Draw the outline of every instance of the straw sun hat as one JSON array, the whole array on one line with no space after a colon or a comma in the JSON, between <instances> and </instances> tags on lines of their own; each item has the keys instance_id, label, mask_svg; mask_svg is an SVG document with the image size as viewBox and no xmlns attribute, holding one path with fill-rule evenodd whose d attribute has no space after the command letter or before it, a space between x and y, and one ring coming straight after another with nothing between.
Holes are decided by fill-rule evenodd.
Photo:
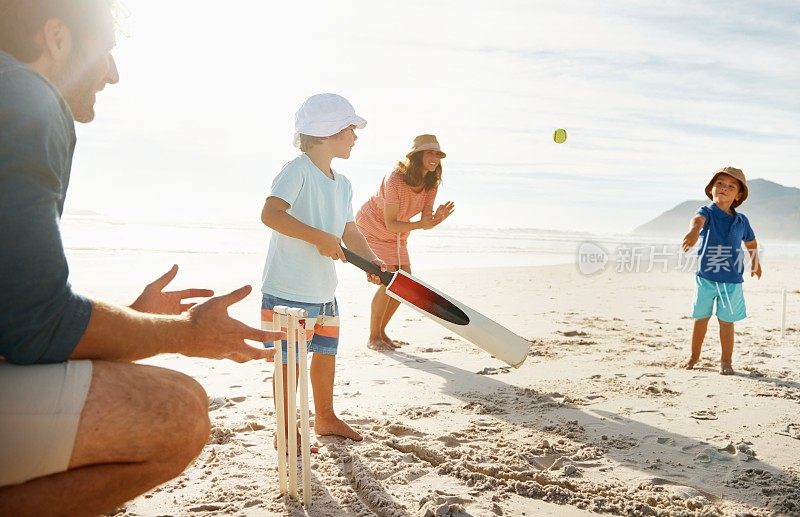
<instances>
[{"instance_id":1,"label":"straw sun hat","mask_svg":"<svg viewBox=\"0 0 800 517\"><path fill-rule=\"evenodd\" d=\"M742 196L739 200L732 203L732 207L735 208L742 204L748 196L748 189L745 176L742 170L731 166L727 166L717 170L706 187L705 192L709 199L713 199L712 194L712 188L719 175L724 174L732 177L738 180L741 186Z\"/></svg>"},{"instance_id":2,"label":"straw sun hat","mask_svg":"<svg viewBox=\"0 0 800 517\"><path fill-rule=\"evenodd\" d=\"M424 134L416 137L414 139L411 150L406 154L406 158L410 158L415 153L427 150L434 150L438 151L442 154L442 158L446 157L446 154L442 151L439 143L435 135Z\"/></svg>"}]
</instances>

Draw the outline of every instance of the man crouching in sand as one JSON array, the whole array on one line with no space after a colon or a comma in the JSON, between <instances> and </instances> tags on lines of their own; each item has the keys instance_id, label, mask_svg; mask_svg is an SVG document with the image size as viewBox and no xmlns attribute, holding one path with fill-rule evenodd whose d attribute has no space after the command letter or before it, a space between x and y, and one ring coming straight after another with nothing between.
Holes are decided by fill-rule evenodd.
<instances>
[{"instance_id":1,"label":"man crouching in sand","mask_svg":"<svg viewBox=\"0 0 800 517\"><path fill-rule=\"evenodd\" d=\"M209 435L208 402L203 388L191 378L173 371L131 362L162 353L242 361L270 358L272 351L250 347L244 339L260 342L283 338L283 334L257 330L229 317L226 309L250 293L249 286L195 305L183 302L185 298L212 296L214 292L202 289L162 292L177 272L177 266L148 286L131 307L119 307L75 294L68 282L68 269L59 229L75 143L74 120L87 123L93 119L96 93L119 80L116 65L110 53L115 44L114 21L108 0L0 0L0 313L0 515L95 515L104 513L180 474L202 449Z\"/></svg>"}]
</instances>

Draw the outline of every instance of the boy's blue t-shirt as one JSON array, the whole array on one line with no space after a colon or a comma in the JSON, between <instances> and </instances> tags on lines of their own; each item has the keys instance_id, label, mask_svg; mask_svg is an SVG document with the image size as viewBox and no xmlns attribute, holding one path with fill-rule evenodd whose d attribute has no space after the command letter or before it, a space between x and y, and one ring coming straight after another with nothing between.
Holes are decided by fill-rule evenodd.
<instances>
[{"instance_id":1,"label":"boy's blue t-shirt","mask_svg":"<svg viewBox=\"0 0 800 517\"><path fill-rule=\"evenodd\" d=\"M72 291L68 279L69 272L59 230L59 222L69 181L72 158L76 139L72 114L59 92L43 77L5 53L0 52L0 356L13 363L49 363L67 360L87 327L91 312L91 302Z\"/></svg>"},{"instance_id":2,"label":"boy's blue t-shirt","mask_svg":"<svg viewBox=\"0 0 800 517\"><path fill-rule=\"evenodd\" d=\"M737 212L733 215L728 214L713 203L699 208L696 213L702 215L705 219L705 223L701 231L701 242L698 254L698 268L697 275L712 281L728 283L742 283L745 260L747 253L742 247L742 243L751 241L755 239L755 235L746 216Z\"/></svg>"},{"instance_id":3,"label":"boy's blue t-shirt","mask_svg":"<svg viewBox=\"0 0 800 517\"><path fill-rule=\"evenodd\" d=\"M286 212L305 224L340 237L344 234L345 224L354 220L352 205L352 185L343 175L334 172L334 180L327 177L305 153L285 165L273 182L269 196L282 199L291 205ZM263 275L262 292L294 301L310 303L325 303L333 301L337 282L334 260L319 254L317 248L308 242L273 231L271 237Z\"/></svg>"}]
</instances>

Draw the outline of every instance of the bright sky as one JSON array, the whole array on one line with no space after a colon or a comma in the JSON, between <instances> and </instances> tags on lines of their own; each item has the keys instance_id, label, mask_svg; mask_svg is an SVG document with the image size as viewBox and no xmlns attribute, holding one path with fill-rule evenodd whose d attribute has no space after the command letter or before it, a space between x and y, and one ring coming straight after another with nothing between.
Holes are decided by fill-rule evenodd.
<instances>
[{"instance_id":1,"label":"bright sky","mask_svg":"<svg viewBox=\"0 0 800 517\"><path fill-rule=\"evenodd\" d=\"M297 153L291 145L294 112L308 95L328 91L344 94L367 121L350 160L333 162L354 184L356 209L377 187L382 176L405 154L414 134L436 132L447 154L441 201L453 199L458 209L448 224L625 232L686 199L702 199L702 189L713 170L727 164L743 168L750 178L763 177L789 186L800 186L800 4L795 1L660 2L404 1L291 2L183 0L127 0L127 14L115 53L122 81L98 94L97 121L78 128L79 139L67 208L88 209L121 218L215 222L256 221L273 175ZM563 126L570 136L563 146L552 142L552 131Z\"/></svg>"}]
</instances>

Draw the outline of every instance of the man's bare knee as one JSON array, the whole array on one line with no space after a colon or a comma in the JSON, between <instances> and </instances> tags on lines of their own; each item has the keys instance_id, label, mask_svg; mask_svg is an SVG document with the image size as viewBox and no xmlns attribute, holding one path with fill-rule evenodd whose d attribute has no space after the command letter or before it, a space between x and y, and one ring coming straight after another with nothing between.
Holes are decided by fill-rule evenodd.
<instances>
[{"instance_id":1,"label":"man's bare knee","mask_svg":"<svg viewBox=\"0 0 800 517\"><path fill-rule=\"evenodd\" d=\"M204 389L195 379L188 377L189 385L187 389L193 393L195 403L193 405L187 416L189 422L193 422L194 436L193 444L196 450L191 457L196 457L207 443L210 433L210 422L208 410L209 405L207 393Z\"/></svg>"},{"instance_id":2,"label":"man's bare knee","mask_svg":"<svg viewBox=\"0 0 800 517\"><path fill-rule=\"evenodd\" d=\"M210 432L210 422L208 412L208 397L203 387L194 379L181 373L170 371L170 373L176 376L175 383L175 396L184 402L178 406L174 417L174 422L177 427L175 435L177 448L175 452L189 463L200 453L207 442Z\"/></svg>"},{"instance_id":3,"label":"man's bare knee","mask_svg":"<svg viewBox=\"0 0 800 517\"><path fill-rule=\"evenodd\" d=\"M178 465L185 466L200 452L208 437L209 429L207 397L202 387L192 378L175 371L151 366L120 363L95 362L92 383L82 415L69 468L105 463L147 462L164 464L170 472Z\"/></svg>"}]
</instances>

